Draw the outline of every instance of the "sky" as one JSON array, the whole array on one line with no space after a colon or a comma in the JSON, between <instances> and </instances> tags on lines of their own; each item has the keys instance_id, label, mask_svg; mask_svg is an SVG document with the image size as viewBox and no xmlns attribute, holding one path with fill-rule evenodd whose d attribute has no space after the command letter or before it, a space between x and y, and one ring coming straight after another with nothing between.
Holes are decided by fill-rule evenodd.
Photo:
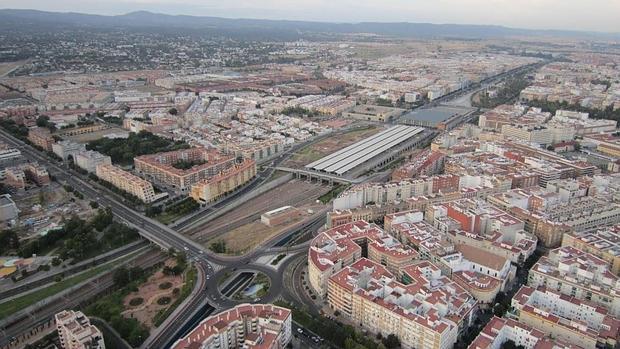
<instances>
[{"instance_id":1,"label":"sky","mask_svg":"<svg viewBox=\"0 0 620 349\"><path fill-rule=\"evenodd\" d=\"M282 19L339 22L358 22L363 21L386 22L412 22L470 24L490 24L529 29L558 29L609 32L620 33L620 0L230 0L226 1L220 0L0 0L0 8L34 9L48 11L77 12L112 15L141 10L170 14L179 14L236 18Z\"/></svg>"}]
</instances>

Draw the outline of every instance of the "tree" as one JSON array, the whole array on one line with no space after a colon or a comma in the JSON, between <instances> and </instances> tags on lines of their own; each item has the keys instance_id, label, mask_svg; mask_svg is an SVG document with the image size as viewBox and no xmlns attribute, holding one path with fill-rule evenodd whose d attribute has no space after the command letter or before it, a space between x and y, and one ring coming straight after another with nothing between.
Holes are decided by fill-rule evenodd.
<instances>
[{"instance_id":1,"label":"tree","mask_svg":"<svg viewBox=\"0 0 620 349\"><path fill-rule=\"evenodd\" d=\"M225 253L227 249L226 246L226 242L223 240L218 240L218 241L211 243L209 247L211 250L217 253Z\"/></svg>"},{"instance_id":2,"label":"tree","mask_svg":"<svg viewBox=\"0 0 620 349\"><path fill-rule=\"evenodd\" d=\"M514 341L512 340L508 340L502 344L500 348L503 349L517 349L517 347Z\"/></svg>"},{"instance_id":3,"label":"tree","mask_svg":"<svg viewBox=\"0 0 620 349\"><path fill-rule=\"evenodd\" d=\"M104 209L102 208L98 209L97 213L94 218L93 216L92 223L93 227L98 231L102 231L111 224L112 224L113 220L113 216L112 211L110 207L108 207Z\"/></svg>"},{"instance_id":4,"label":"tree","mask_svg":"<svg viewBox=\"0 0 620 349\"><path fill-rule=\"evenodd\" d=\"M121 268L116 269L113 274L113 278L114 284L118 286L119 287L123 287L127 285L130 281L130 273L128 269L124 267L119 267Z\"/></svg>"},{"instance_id":5,"label":"tree","mask_svg":"<svg viewBox=\"0 0 620 349\"><path fill-rule=\"evenodd\" d=\"M178 114L178 110L177 109L173 107L174 108L170 108L168 112L168 113L172 115L176 115Z\"/></svg>"},{"instance_id":6,"label":"tree","mask_svg":"<svg viewBox=\"0 0 620 349\"><path fill-rule=\"evenodd\" d=\"M15 231L11 230L4 230L0 232L0 255L4 255L7 252L11 250L15 250L19 248L20 244L19 243L19 239Z\"/></svg>"},{"instance_id":7,"label":"tree","mask_svg":"<svg viewBox=\"0 0 620 349\"><path fill-rule=\"evenodd\" d=\"M400 347L400 342L399 338L395 335L394 334L390 334L383 340L383 344L389 349L394 349Z\"/></svg>"}]
</instances>

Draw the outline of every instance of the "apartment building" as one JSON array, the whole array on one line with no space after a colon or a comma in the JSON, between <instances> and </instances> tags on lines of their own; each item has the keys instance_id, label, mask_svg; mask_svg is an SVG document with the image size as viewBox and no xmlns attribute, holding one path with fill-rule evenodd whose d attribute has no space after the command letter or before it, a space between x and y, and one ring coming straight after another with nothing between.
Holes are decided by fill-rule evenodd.
<instances>
[{"instance_id":1,"label":"apartment building","mask_svg":"<svg viewBox=\"0 0 620 349\"><path fill-rule=\"evenodd\" d=\"M563 234L570 231L583 232L599 227L617 224L620 220L620 206L597 196L583 196L588 190L576 183L564 181L552 181L550 186L547 190L537 189L530 189L526 190L518 189L503 193L488 196L486 200L504 209L518 219L524 222L524 229L528 232L536 235L541 243L547 247L558 247L561 243Z\"/></svg>"},{"instance_id":2,"label":"apartment building","mask_svg":"<svg viewBox=\"0 0 620 349\"><path fill-rule=\"evenodd\" d=\"M36 162L30 162L21 166L24 172L27 179L32 182L39 186L50 185L51 181L48 171L45 167Z\"/></svg>"},{"instance_id":3,"label":"apartment building","mask_svg":"<svg viewBox=\"0 0 620 349\"><path fill-rule=\"evenodd\" d=\"M613 274L609 263L593 255L572 247L567 246L551 250L547 256L543 256L531 269L528 276L528 286L535 288L544 287L581 300L589 301L607 309L612 316L620 317L620 282L617 276Z\"/></svg>"},{"instance_id":4,"label":"apartment building","mask_svg":"<svg viewBox=\"0 0 620 349\"><path fill-rule=\"evenodd\" d=\"M399 276L392 273L383 265L362 257L354 263L344 268L329 278L327 301L332 309L337 310L352 322L375 334L389 335L394 333L400 340L401 346L406 349L420 348L449 349L456 343L460 331L469 327L475 317L477 302L467 291L446 277L441 275L441 271L430 262L424 261L411 265L404 271L407 282L399 282Z\"/></svg>"},{"instance_id":5,"label":"apartment building","mask_svg":"<svg viewBox=\"0 0 620 349\"><path fill-rule=\"evenodd\" d=\"M104 339L101 331L93 325L91 325L89 320L81 311L64 310L59 313L55 314L55 320L59 338L60 344L63 349L105 349Z\"/></svg>"},{"instance_id":6,"label":"apartment building","mask_svg":"<svg viewBox=\"0 0 620 349\"><path fill-rule=\"evenodd\" d=\"M24 170L20 165L15 167L9 167L4 170L4 184L12 188L19 190L24 190L27 184L26 181L26 176Z\"/></svg>"},{"instance_id":7,"label":"apartment building","mask_svg":"<svg viewBox=\"0 0 620 349\"><path fill-rule=\"evenodd\" d=\"M249 182L256 174L256 162L251 159L244 159L243 161L223 170L219 173L209 178L200 181L192 186L190 190L190 196L196 201L202 204L210 203L217 200L234 191Z\"/></svg>"},{"instance_id":8,"label":"apartment building","mask_svg":"<svg viewBox=\"0 0 620 349\"><path fill-rule=\"evenodd\" d=\"M224 152L233 154L237 157L241 157L254 160L258 163L266 161L273 158L276 155L281 153L286 149L287 145L284 140L270 139L265 140L256 140L249 142L227 142L219 146Z\"/></svg>"},{"instance_id":9,"label":"apartment building","mask_svg":"<svg viewBox=\"0 0 620 349\"><path fill-rule=\"evenodd\" d=\"M425 176L429 176L439 174L443 171L446 155L437 151L425 150L409 162L395 170L392 175L392 181L398 181Z\"/></svg>"},{"instance_id":10,"label":"apartment building","mask_svg":"<svg viewBox=\"0 0 620 349\"><path fill-rule=\"evenodd\" d=\"M29 130L28 135L28 140L33 144L47 151L52 151L52 144L54 143L54 139L49 129L40 127L34 127Z\"/></svg>"},{"instance_id":11,"label":"apartment building","mask_svg":"<svg viewBox=\"0 0 620 349\"><path fill-rule=\"evenodd\" d=\"M506 125L503 125L500 132L508 139L524 141L530 143L535 143L543 145L548 145L573 140L575 136L575 132L574 128L560 125L530 126L510 124Z\"/></svg>"},{"instance_id":12,"label":"apartment building","mask_svg":"<svg viewBox=\"0 0 620 349\"><path fill-rule=\"evenodd\" d=\"M0 195L0 222L5 222L17 218L19 214L19 210L17 206L9 194Z\"/></svg>"},{"instance_id":13,"label":"apartment building","mask_svg":"<svg viewBox=\"0 0 620 349\"><path fill-rule=\"evenodd\" d=\"M421 259L428 260L440 269L443 274L450 277L458 284L469 292L485 307L492 303L498 293L503 291L516 274L516 267L512 266L510 259L475 246L470 246L451 241L448 234L437 229L429 222L420 220L413 215L410 220L408 216L400 216L396 223L392 220L389 224L389 228L392 234L406 245L412 246L419 254Z\"/></svg>"},{"instance_id":14,"label":"apartment building","mask_svg":"<svg viewBox=\"0 0 620 349\"><path fill-rule=\"evenodd\" d=\"M119 189L124 191L138 198L145 203L151 203L156 199L153 187L151 183L120 168L113 165L108 165L102 164L97 166L96 171L97 178L110 183Z\"/></svg>"},{"instance_id":15,"label":"apartment building","mask_svg":"<svg viewBox=\"0 0 620 349\"><path fill-rule=\"evenodd\" d=\"M566 232L563 236L561 247L570 246L591 254L609 263L612 273L619 277L620 273L620 224L614 226L606 227L580 233L574 232Z\"/></svg>"},{"instance_id":16,"label":"apartment building","mask_svg":"<svg viewBox=\"0 0 620 349\"><path fill-rule=\"evenodd\" d=\"M518 347L526 349L580 349L580 347L575 345L570 344L558 338L553 339L547 334L537 329L513 319L505 318L493 317L486 325L471 344L469 345L468 349L495 349L502 348L506 342L511 341Z\"/></svg>"},{"instance_id":17,"label":"apartment building","mask_svg":"<svg viewBox=\"0 0 620 349\"><path fill-rule=\"evenodd\" d=\"M0 142L0 163L6 162L10 162L10 161L21 157L21 153L17 148L13 148L7 144L2 142Z\"/></svg>"},{"instance_id":18,"label":"apartment building","mask_svg":"<svg viewBox=\"0 0 620 349\"><path fill-rule=\"evenodd\" d=\"M65 161L71 156L75 160L75 155L80 152L86 151L85 145L80 143L75 142L70 140L63 140L56 143L52 144L52 152Z\"/></svg>"},{"instance_id":19,"label":"apartment building","mask_svg":"<svg viewBox=\"0 0 620 349\"><path fill-rule=\"evenodd\" d=\"M391 272L398 274L403 268L419 258L419 254L414 250L405 246L374 224L370 224L364 221L358 221L351 223L337 226L321 233L312 240L308 254L308 278L311 286L316 293L323 297L327 294L327 286L329 277L348 265L363 257L369 258L387 267Z\"/></svg>"},{"instance_id":20,"label":"apartment building","mask_svg":"<svg viewBox=\"0 0 620 349\"><path fill-rule=\"evenodd\" d=\"M195 328L172 345L171 349L232 349L241 348L248 349L284 349L292 340L292 321L291 310L268 304L242 304L206 318Z\"/></svg>"},{"instance_id":21,"label":"apartment building","mask_svg":"<svg viewBox=\"0 0 620 349\"><path fill-rule=\"evenodd\" d=\"M480 199L462 199L429 206L426 211L426 215L435 227L441 231L447 233L448 240L456 244L463 244L483 249L508 259L519 265L534 253L537 243L537 238L524 230L525 224L524 222Z\"/></svg>"},{"instance_id":22,"label":"apartment building","mask_svg":"<svg viewBox=\"0 0 620 349\"><path fill-rule=\"evenodd\" d=\"M235 166L236 162L235 156L224 154L216 150L201 148L191 148L181 150L141 156L134 158L134 163L136 172L149 179L166 186L176 191L183 193L189 192L192 186L203 180L213 177L221 173L227 169Z\"/></svg>"},{"instance_id":23,"label":"apartment building","mask_svg":"<svg viewBox=\"0 0 620 349\"><path fill-rule=\"evenodd\" d=\"M39 186L49 185L51 181L49 174L46 168L36 162L30 162L5 169L5 182L7 185L17 189L25 189L28 181Z\"/></svg>"},{"instance_id":24,"label":"apartment building","mask_svg":"<svg viewBox=\"0 0 620 349\"><path fill-rule=\"evenodd\" d=\"M111 158L98 152L90 150L91 151L82 151L75 154L74 159L74 164L78 167L90 173L95 173L98 165L112 165Z\"/></svg>"},{"instance_id":25,"label":"apartment building","mask_svg":"<svg viewBox=\"0 0 620 349\"><path fill-rule=\"evenodd\" d=\"M547 333L554 338L560 338L568 343L587 349L593 349L606 346L614 347L620 337L620 320L610 315L607 310L591 302L564 295L551 289L542 287L537 289L529 286L522 286L512 300L512 306L514 315L520 322L538 329L543 332Z\"/></svg>"}]
</instances>

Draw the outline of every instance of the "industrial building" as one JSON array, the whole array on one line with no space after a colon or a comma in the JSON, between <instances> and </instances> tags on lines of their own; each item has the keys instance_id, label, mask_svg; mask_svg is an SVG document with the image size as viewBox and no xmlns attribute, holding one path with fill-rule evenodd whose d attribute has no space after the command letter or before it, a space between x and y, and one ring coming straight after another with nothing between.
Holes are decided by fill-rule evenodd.
<instances>
[{"instance_id":1,"label":"industrial building","mask_svg":"<svg viewBox=\"0 0 620 349\"><path fill-rule=\"evenodd\" d=\"M443 130L450 130L464 122L465 119L472 114L475 109L471 108L446 106L439 106L432 108L415 110L406 114L400 119L400 123L408 125L428 127Z\"/></svg>"},{"instance_id":2,"label":"industrial building","mask_svg":"<svg viewBox=\"0 0 620 349\"><path fill-rule=\"evenodd\" d=\"M388 129L305 166L306 170L315 172L321 174L326 174L341 177L356 177L373 168L383 166L398 158L402 153L410 150L416 147L429 138L431 133L422 128L399 125Z\"/></svg>"}]
</instances>

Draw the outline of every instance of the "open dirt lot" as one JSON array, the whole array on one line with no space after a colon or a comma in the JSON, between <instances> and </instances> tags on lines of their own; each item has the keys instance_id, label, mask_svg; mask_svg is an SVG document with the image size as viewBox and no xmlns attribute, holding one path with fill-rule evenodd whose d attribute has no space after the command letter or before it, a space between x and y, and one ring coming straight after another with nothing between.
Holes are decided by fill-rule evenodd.
<instances>
[{"instance_id":1,"label":"open dirt lot","mask_svg":"<svg viewBox=\"0 0 620 349\"><path fill-rule=\"evenodd\" d=\"M307 205L299 208L303 213L303 215L285 223L276 226L270 227L262 223L260 219L255 220L249 223L229 231L217 237L210 239L205 245L209 246L212 242L219 241L225 241L227 250L225 254L238 255L246 253L253 249L285 232L299 224L314 218L325 205ZM307 213L309 209L314 213Z\"/></svg>"},{"instance_id":2,"label":"open dirt lot","mask_svg":"<svg viewBox=\"0 0 620 349\"><path fill-rule=\"evenodd\" d=\"M189 234L190 237L202 243L212 240L216 237L250 223L260 218L262 213L285 206L301 207L305 205L312 205L322 195L330 191L330 187L304 181L292 180L257 197L248 201L227 214L213 220L205 227Z\"/></svg>"},{"instance_id":3,"label":"open dirt lot","mask_svg":"<svg viewBox=\"0 0 620 349\"><path fill-rule=\"evenodd\" d=\"M379 127L369 126L371 127L354 130L344 134L337 134L327 138L315 144L305 147L297 152L288 160L284 162L282 166L293 168L301 168L308 164L357 142L365 138L367 138L383 130L383 127Z\"/></svg>"}]
</instances>

